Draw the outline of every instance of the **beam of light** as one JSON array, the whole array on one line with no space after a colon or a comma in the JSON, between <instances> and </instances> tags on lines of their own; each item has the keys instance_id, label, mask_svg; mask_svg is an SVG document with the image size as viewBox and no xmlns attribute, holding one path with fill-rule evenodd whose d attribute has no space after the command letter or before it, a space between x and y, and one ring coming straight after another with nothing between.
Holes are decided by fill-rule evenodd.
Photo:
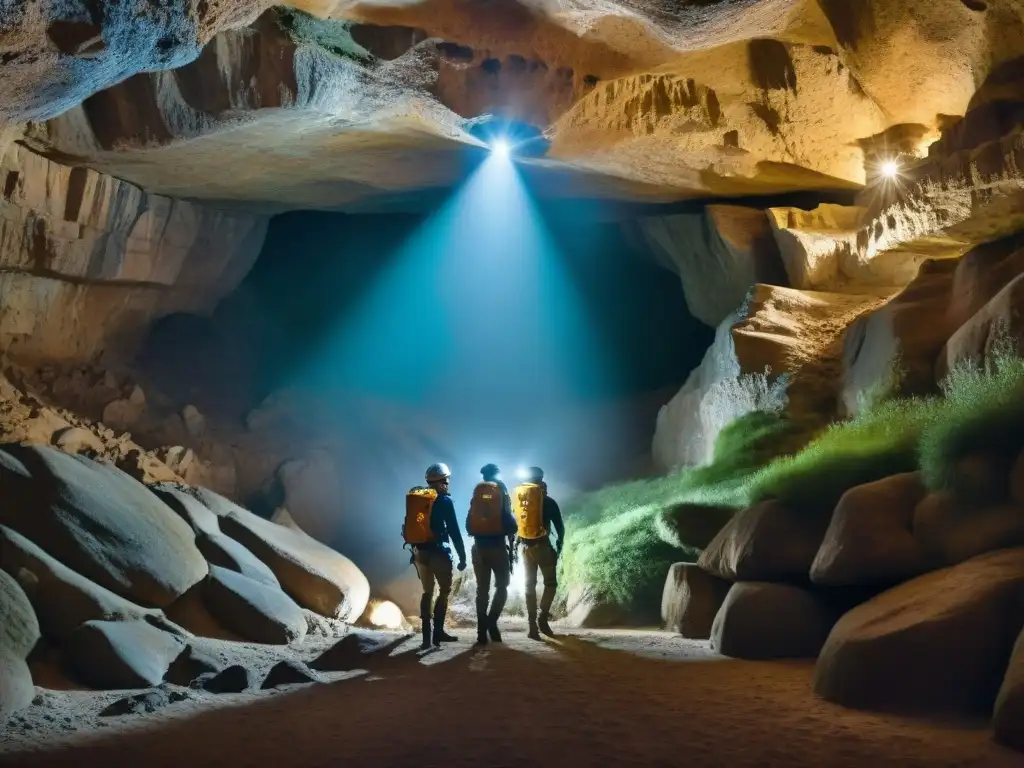
<instances>
[{"instance_id":1,"label":"beam of light","mask_svg":"<svg viewBox=\"0 0 1024 768\"><path fill-rule=\"evenodd\" d=\"M507 139L501 138L496 138L491 144L491 152L496 158L505 159L509 158L511 151L511 146Z\"/></svg>"},{"instance_id":2,"label":"beam of light","mask_svg":"<svg viewBox=\"0 0 1024 768\"><path fill-rule=\"evenodd\" d=\"M890 160L882 163L881 168L881 172L884 177L888 179L894 179L900 174L900 168L897 162Z\"/></svg>"}]
</instances>

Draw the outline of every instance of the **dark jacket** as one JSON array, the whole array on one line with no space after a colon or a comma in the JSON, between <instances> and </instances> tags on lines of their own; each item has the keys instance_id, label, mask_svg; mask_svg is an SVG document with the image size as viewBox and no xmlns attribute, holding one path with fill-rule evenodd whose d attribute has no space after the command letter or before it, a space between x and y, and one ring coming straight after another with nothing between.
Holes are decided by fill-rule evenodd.
<instances>
[{"instance_id":1,"label":"dark jacket","mask_svg":"<svg viewBox=\"0 0 1024 768\"><path fill-rule=\"evenodd\" d=\"M519 529L511 509L511 499L506 485L500 480L485 481L486 482L493 482L501 488L503 502L502 507L502 517L504 536L472 536L477 547L491 547L504 546L507 537L515 535ZM467 532L469 532L469 515L467 512L466 523Z\"/></svg>"},{"instance_id":2,"label":"dark jacket","mask_svg":"<svg viewBox=\"0 0 1024 768\"><path fill-rule=\"evenodd\" d=\"M461 562L466 560L464 544L457 522L454 504L450 495L445 494L438 496L433 505L431 512L430 526L437 540L429 544L421 545L416 545L416 549L426 549L445 548L449 542L453 544Z\"/></svg>"},{"instance_id":3,"label":"dark jacket","mask_svg":"<svg viewBox=\"0 0 1024 768\"><path fill-rule=\"evenodd\" d=\"M556 501L545 494L543 509L543 518L545 527L549 533L549 538L552 529L557 533L558 539L557 548L561 550L564 540L564 525L559 506Z\"/></svg>"}]
</instances>

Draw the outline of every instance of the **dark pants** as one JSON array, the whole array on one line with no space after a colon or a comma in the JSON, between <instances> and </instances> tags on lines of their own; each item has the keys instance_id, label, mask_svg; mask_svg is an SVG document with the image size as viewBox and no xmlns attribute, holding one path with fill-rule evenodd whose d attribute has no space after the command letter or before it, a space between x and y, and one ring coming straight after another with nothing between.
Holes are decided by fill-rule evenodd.
<instances>
[{"instance_id":1,"label":"dark pants","mask_svg":"<svg viewBox=\"0 0 1024 768\"><path fill-rule=\"evenodd\" d=\"M492 622L496 622L505 606L510 578L508 552L504 544L484 546L474 545L472 549L472 561L477 584L476 605L478 621L482 622L486 618ZM488 608L492 575L493 575L495 590L493 600Z\"/></svg>"},{"instance_id":2,"label":"dark pants","mask_svg":"<svg viewBox=\"0 0 1024 768\"><path fill-rule=\"evenodd\" d=\"M436 583L438 590L438 595L433 608L433 618L436 624L442 624L446 614L449 597L452 585L453 569L450 552L446 548L426 549L415 550L414 561L424 593L421 598L420 615L423 620L431 619L431 604Z\"/></svg>"},{"instance_id":3,"label":"dark pants","mask_svg":"<svg viewBox=\"0 0 1024 768\"><path fill-rule=\"evenodd\" d=\"M557 555L549 539L546 537L532 543L522 542L521 551L525 572L526 605L530 626L534 624L537 614L537 603L536 590L538 569L543 574L544 587L540 602L540 616L547 618L555 596L557 585Z\"/></svg>"}]
</instances>

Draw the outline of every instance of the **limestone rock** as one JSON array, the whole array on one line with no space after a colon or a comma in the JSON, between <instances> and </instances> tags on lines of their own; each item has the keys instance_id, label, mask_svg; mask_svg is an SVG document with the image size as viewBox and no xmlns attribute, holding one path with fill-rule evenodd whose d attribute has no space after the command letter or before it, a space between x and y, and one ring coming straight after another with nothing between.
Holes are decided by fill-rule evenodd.
<instances>
[{"instance_id":1,"label":"limestone rock","mask_svg":"<svg viewBox=\"0 0 1024 768\"><path fill-rule=\"evenodd\" d=\"M971 361L982 365L991 361L997 344L1003 343L1001 338L1004 334L1011 350L1019 354L1024 350L1024 320L1021 309L1024 305L1024 273L1014 278L987 303L953 333L940 353L936 369L936 377L939 381L955 366L963 362Z\"/></svg>"},{"instance_id":2,"label":"limestone rock","mask_svg":"<svg viewBox=\"0 0 1024 768\"><path fill-rule=\"evenodd\" d=\"M685 639L710 639L713 622L730 588L730 583L708 573L692 563L676 563L671 566L663 593L661 612L663 624L667 630L680 633Z\"/></svg>"},{"instance_id":3,"label":"limestone rock","mask_svg":"<svg viewBox=\"0 0 1024 768\"><path fill-rule=\"evenodd\" d=\"M215 566L211 566L210 574L204 586L203 598L211 612L226 627L240 636L254 642L284 645L300 640L306 635L307 623L301 609L285 594L277 588L261 584L233 571Z\"/></svg>"},{"instance_id":4,"label":"limestone rock","mask_svg":"<svg viewBox=\"0 0 1024 768\"><path fill-rule=\"evenodd\" d=\"M952 565L995 550L1024 545L1024 511L1019 507L1007 504L974 506L959 501L949 492L939 492L927 495L915 509L913 526L914 534L929 562L936 567Z\"/></svg>"},{"instance_id":5,"label":"limestone rock","mask_svg":"<svg viewBox=\"0 0 1024 768\"><path fill-rule=\"evenodd\" d=\"M122 621L139 620L153 612L135 604L94 583L60 563L30 541L6 526L0 526L0 567L16 578L24 578L28 573L32 586L26 591L33 605L44 635L55 640L65 640L81 625L91 620Z\"/></svg>"},{"instance_id":6,"label":"limestone rock","mask_svg":"<svg viewBox=\"0 0 1024 768\"><path fill-rule=\"evenodd\" d=\"M40 627L30 602L19 583L6 573L0 571L0 717L5 717L31 704L34 693L34 687L26 659L40 638Z\"/></svg>"},{"instance_id":7,"label":"limestone rock","mask_svg":"<svg viewBox=\"0 0 1024 768\"><path fill-rule=\"evenodd\" d=\"M0 522L23 535L60 562L99 585L144 606L161 607L167 605L204 577L208 568L187 525L145 487L114 468L45 446L0 446L0 486L4 504L0 505Z\"/></svg>"},{"instance_id":8,"label":"limestone rock","mask_svg":"<svg viewBox=\"0 0 1024 768\"><path fill-rule=\"evenodd\" d=\"M834 511L823 541L811 567L810 578L817 584L832 586L854 586L891 585L918 575L928 569L926 559L913 533L914 510L926 493L918 473L904 473L852 488L845 493Z\"/></svg>"},{"instance_id":9,"label":"limestone rock","mask_svg":"<svg viewBox=\"0 0 1024 768\"><path fill-rule=\"evenodd\" d=\"M263 690L276 688L287 685L304 684L319 682L316 675L304 663L288 660L283 660L274 665L268 673L261 686Z\"/></svg>"},{"instance_id":10,"label":"limestone rock","mask_svg":"<svg viewBox=\"0 0 1024 768\"><path fill-rule=\"evenodd\" d=\"M196 545L210 564L233 570L255 581L274 587L279 587L278 580L271 569L241 544L221 532L217 516L183 485L163 483L150 486L152 490L187 522L191 525L196 534Z\"/></svg>"},{"instance_id":11,"label":"limestone rock","mask_svg":"<svg viewBox=\"0 0 1024 768\"><path fill-rule=\"evenodd\" d=\"M821 597L806 589L794 585L762 582L738 582L733 584L715 618L710 636L712 648L726 656L748 659L812 658L817 656L838 616L837 610Z\"/></svg>"},{"instance_id":12,"label":"limestone rock","mask_svg":"<svg viewBox=\"0 0 1024 768\"><path fill-rule=\"evenodd\" d=\"M776 500L767 500L737 512L702 553L698 561L700 567L713 575L732 581L806 580L828 525L828 516L813 516L792 511Z\"/></svg>"},{"instance_id":13,"label":"limestone rock","mask_svg":"<svg viewBox=\"0 0 1024 768\"><path fill-rule=\"evenodd\" d=\"M904 583L856 607L838 621L822 651L815 672L815 691L826 699L850 707L866 709L947 712L990 713L1014 643L1024 622L1024 548L989 553L952 567L926 574Z\"/></svg>"},{"instance_id":14,"label":"limestone rock","mask_svg":"<svg viewBox=\"0 0 1024 768\"><path fill-rule=\"evenodd\" d=\"M82 454L91 457L102 453L106 448L100 439L90 430L80 427L69 427L54 434L53 439L54 445L66 452L74 454Z\"/></svg>"},{"instance_id":15,"label":"limestone rock","mask_svg":"<svg viewBox=\"0 0 1024 768\"><path fill-rule=\"evenodd\" d=\"M185 650L185 643L174 635L161 631L142 621L122 622L90 621L78 628L64 646L68 661L75 675L83 682L91 687L103 690L141 688L159 685L173 662Z\"/></svg>"},{"instance_id":16,"label":"limestone rock","mask_svg":"<svg viewBox=\"0 0 1024 768\"><path fill-rule=\"evenodd\" d=\"M352 622L360 616L369 598L369 585L364 575L350 560L297 529L280 526L256 516L224 498L205 489L196 489L197 496L218 515L221 529L252 552L272 570L284 590L300 605L323 615Z\"/></svg>"}]
</instances>

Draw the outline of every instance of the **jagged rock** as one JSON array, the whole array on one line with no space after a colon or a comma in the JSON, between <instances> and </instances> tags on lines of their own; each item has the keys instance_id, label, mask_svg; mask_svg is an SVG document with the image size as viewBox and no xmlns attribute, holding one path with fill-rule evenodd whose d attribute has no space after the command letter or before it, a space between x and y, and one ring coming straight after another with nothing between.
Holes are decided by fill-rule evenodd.
<instances>
[{"instance_id":1,"label":"jagged rock","mask_svg":"<svg viewBox=\"0 0 1024 768\"><path fill-rule=\"evenodd\" d=\"M315 683L320 682L312 671L306 665L296 661L284 660L274 665L268 673L261 686L263 690L276 688L287 685Z\"/></svg>"},{"instance_id":2,"label":"jagged rock","mask_svg":"<svg viewBox=\"0 0 1024 768\"><path fill-rule=\"evenodd\" d=\"M210 564L233 570L255 581L273 587L279 587L279 582L271 569L239 542L221 533L217 515L195 497L189 493L186 486L165 483L149 486L155 493L190 524L196 533L196 545Z\"/></svg>"},{"instance_id":3,"label":"jagged rock","mask_svg":"<svg viewBox=\"0 0 1024 768\"><path fill-rule=\"evenodd\" d=\"M313 539L296 528L287 528L262 519L207 489L195 489L197 496L218 516L221 529L252 552L272 570L284 590L300 605L328 617L352 622L360 616L369 598L369 585L364 575L349 559Z\"/></svg>"},{"instance_id":4,"label":"jagged rock","mask_svg":"<svg viewBox=\"0 0 1024 768\"><path fill-rule=\"evenodd\" d=\"M153 456L136 447L128 450L122 455L118 456L115 462L115 466L126 474L138 481L145 484L176 481L178 477L167 466Z\"/></svg>"},{"instance_id":5,"label":"jagged rock","mask_svg":"<svg viewBox=\"0 0 1024 768\"><path fill-rule=\"evenodd\" d=\"M29 705L33 699L34 687L26 659L41 637L40 627L30 601L19 584L8 574L0 571L0 716L6 716Z\"/></svg>"},{"instance_id":6,"label":"jagged rock","mask_svg":"<svg viewBox=\"0 0 1024 768\"><path fill-rule=\"evenodd\" d=\"M211 566L210 575L204 585L203 597L211 613L226 627L240 636L254 642L285 645L305 637L307 629L306 619L300 608L279 588L266 586L228 569Z\"/></svg>"},{"instance_id":7,"label":"jagged rock","mask_svg":"<svg viewBox=\"0 0 1024 768\"><path fill-rule=\"evenodd\" d=\"M1024 751L1024 631L1018 637L1013 649L1006 671L995 702L993 718L993 729L996 740L1019 751Z\"/></svg>"},{"instance_id":8,"label":"jagged rock","mask_svg":"<svg viewBox=\"0 0 1024 768\"><path fill-rule=\"evenodd\" d=\"M847 266L841 258L841 245L855 244L857 228L865 212L858 207L822 204L810 212L794 208L770 208L767 217L791 286L802 290L835 290L854 277L861 277L864 283L863 275L846 275L842 269ZM885 285L903 284L913 277L917 270L914 264L914 271L904 279L883 278Z\"/></svg>"},{"instance_id":9,"label":"jagged rock","mask_svg":"<svg viewBox=\"0 0 1024 768\"><path fill-rule=\"evenodd\" d=\"M713 622L730 588L730 583L708 573L693 563L675 563L670 569L663 592L661 612L663 624L667 630L680 633L685 639L710 639Z\"/></svg>"},{"instance_id":10,"label":"jagged rock","mask_svg":"<svg viewBox=\"0 0 1024 768\"><path fill-rule=\"evenodd\" d=\"M913 525L914 535L930 564L934 567L953 565L994 550L1024 545L1024 510L1006 503L993 506L975 506L959 501L950 492L938 492L927 495L915 508Z\"/></svg>"},{"instance_id":11,"label":"jagged rock","mask_svg":"<svg viewBox=\"0 0 1024 768\"><path fill-rule=\"evenodd\" d=\"M170 666L184 650L186 645L179 637L155 628L144 621L121 622L91 621L80 626L67 641L64 647L67 659L75 676L89 686L103 690L141 688L156 686L162 682Z\"/></svg>"},{"instance_id":12,"label":"jagged rock","mask_svg":"<svg viewBox=\"0 0 1024 768\"><path fill-rule=\"evenodd\" d=\"M701 568L718 577L732 581L806 580L829 523L828 516L801 514L788 509L779 501L767 500L737 512L701 554L698 563Z\"/></svg>"},{"instance_id":13,"label":"jagged rock","mask_svg":"<svg viewBox=\"0 0 1024 768\"><path fill-rule=\"evenodd\" d=\"M891 585L918 575L927 569L927 563L919 543L913 536L914 511L926 492L918 473L904 473L852 488L843 495L834 511L823 541L810 570L811 580L818 584L832 586L854 586Z\"/></svg>"},{"instance_id":14,"label":"jagged rock","mask_svg":"<svg viewBox=\"0 0 1024 768\"><path fill-rule=\"evenodd\" d=\"M989 553L952 567L926 574L904 583L856 607L838 621L821 653L815 672L815 691L827 700L858 709L990 713L1014 643L1024 623L1024 548Z\"/></svg>"},{"instance_id":15,"label":"jagged rock","mask_svg":"<svg viewBox=\"0 0 1024 768\"><path fill-rule=\"evenodd\" d=\"M208 692L217 694L240 693L250 688L254 683L249 670L241 665L232 665L214 675L204 678L201 687Z\"/></svg>"},{"instance_id":16,"label":"jagged rock","mask_svg":"<svg viewBox=\"0 0 1024 768\"><path fill-rule=\"evenodd\" d=\"M216 675L221 669L221 664L215 659L208 655L196 650L194 646L188 644L182 653L171 663L164 678L165 682L184 687L188 687L201 678L206 679L205 676Z\"/></svg>"},{"instance_id":17,"label":"jagged rock","mask_svg":"<svg viewBox=\"0 0 1024 768\"><path fill-rule=\"evenodd\" d=\"M0 347L34 359L85 361L105 350L129 354L141 341L149 320L172 311L208 311L241 280L259 253L268 217L207 207L146 193L125 181L85 168L60 165L16 143L0 159L0 175L9 185L1 200L0 292L4 296L5 312L0 321ZM145 406L128 398L111 403L100 394L88 398L90 407L104 407L103 422L127 430L140 416Z\"/></svg>"},{"instance_id":18,"label":"jagged rock","mask_svg":"<svg viewBox=\"0 0 1024 768\"><path fill-rule=\"evenodd\" d=\"M106 449L100 439L90 430L80 427L70 427L54 433L53 438L54 445L66 452L74 454L83 454L91 457L102 453Z\"/></svg>"},{"instance_id":19,"label":"jagged rock","mask_svg":"<svg viewBox=\"0 0 1024 768\"><path fill-rule=\"evenodd\" d=\"M195 459L195 455L192 449L181 446L169 446L158 452L158 457L175 474L184 478Z\"/></svg>"},{"instance_id":20,"label":"jagged rock","mask_svg":"<svg viewBox=\"0 0 1024 768\"><path fill-rule=\"evenodd\" d=\"M785 285L787 278L767 217L762 209L710 204L699 213L687 213L668 216L649 216L638 219L634 226L640 238L666 266L680 275L688 309L696 317L710 326L718 326L743 300L752 285L758 283Z\"/></svg>"},{"instance_id":21,"label":"jagged rock","mask_svg":"<svg viewBox=\"0 0 1024 768\"><path fill-rule=\"evenodd\" d=\"M710 637L712 648L726 656L747 659L812 658L817 656L839 615L836 609L820 596L804 588L787 584L760 582L740 582L733 584L715 618Z\"/></svg>"},{"instance_id":22,"label":"jagged rock","mask_svg":"<svg viewBox=\"0 0 1024 768\"><path fill-rule=\"evenodd\" d=\"M64 566L30 541L6 526L0 526L0 566L15 578L24 579L26 573L31 576L31 587L25 590L35 609L44 635L55 640L64 640L85 622L93 620L138 620L153 612L121 597Z\"/></svg>"},{"instance_id":23,"label":"jagged rock","mask_svg":"<svg viewBox=\"0 0 1024 768\"><path fill-rule=\"evenodd\" d=\"M4 504L0 504L0 522L18 532L72 570L119 595L145 606L165 607L206 575L207 565L194 542L192 531L172 510L140 484L114 468L45 446L0 446L0 486Z\"/></svg>"}]
</instances>

